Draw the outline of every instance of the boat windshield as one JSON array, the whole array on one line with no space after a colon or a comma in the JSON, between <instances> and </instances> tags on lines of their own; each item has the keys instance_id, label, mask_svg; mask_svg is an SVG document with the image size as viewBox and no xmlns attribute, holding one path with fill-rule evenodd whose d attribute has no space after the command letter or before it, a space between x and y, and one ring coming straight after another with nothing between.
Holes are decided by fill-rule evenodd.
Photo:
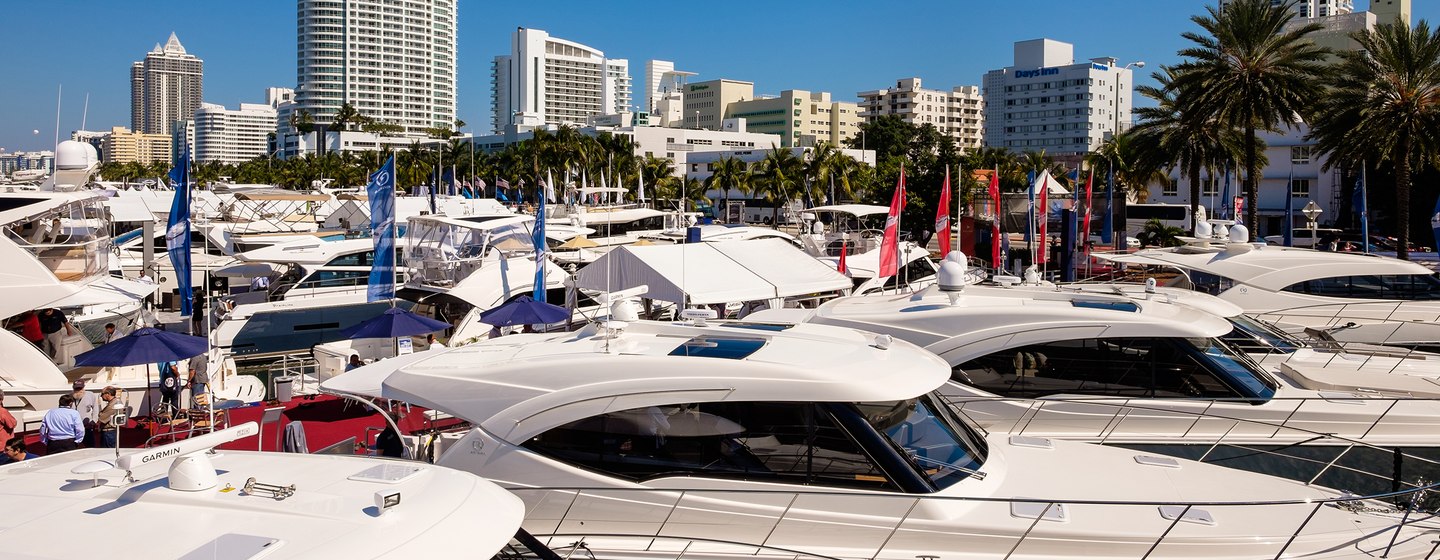
<instances>
[{"instance_id":1,"label":"boat windshield","mask_svg":"<svg viewBox=\"0 0 1440 560\"><path fill-rule=\"evenodd\" d=\"M1224 341L1247 353L1260 353L1264 354L1277 353L1289 354L1306 346L1303 342L1267 323L1242 315L1237 315L1229 319L1233 326L1232 331L1221 337Z\"/></svg>"},{"instance_id":2,"label":"boat windshield","mask_svg":"<svg viewBox=\"0 0 1440 560\"><path fill-rule=\"evenodd\" d=\"M946 407L935 405L929 396L901 401L855 404L856 409L875 430L882 434L909 462L921 475L940 489L959 482L979 470L985 459L986 449L982 438L953 416Z\"/></svg>"},{"instance_id":3,"label":"boat windshield","mask_svg":"<svg viewBox=\"0 0 1440 560\"><path fill-rule=\"evenodd\" d=\"M1232 381L1240 386L1234 388L1246 393L1246 397L1265 399L1273 397L1278 385L1258 364L1218 338L1190 338L1186 340L1218 370L1224 371Z\"/></svg>"}]
</instances>

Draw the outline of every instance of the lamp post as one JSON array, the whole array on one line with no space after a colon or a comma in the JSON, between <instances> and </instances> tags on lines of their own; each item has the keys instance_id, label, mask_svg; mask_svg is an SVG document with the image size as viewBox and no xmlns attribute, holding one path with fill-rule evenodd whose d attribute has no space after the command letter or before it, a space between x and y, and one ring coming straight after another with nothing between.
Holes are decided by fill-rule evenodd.
<instances>
[{"instance_id":1,"label":"lamp post","mask_svg":"<svg viewBox=\"0 0 1440 560\"><path fill-rule=\"evenodd\" d=\"M1110 140L1114 142L1120 131L1119 103L1122 89L1121 81L1124 71L1132 67L1141 68L1145 66L1145 61L1137 61L1125 64L1117 74L1115 88L1113 95L1113 127ZM1122 196L1118 204L1118 215L1113 220L1118 223L1120 231L1119 237L1114 240L1115 249L1124 250L1128 248L1127 210L1128 196ZM1112 153L1109 159L1110 174L1113 178L1115 162L1114 158L1116 150L1112 149ZM1111 184L1106 186L1112 190L1115 186ZM1106 193L1113 200L1113 193ZM1106 210L1113 212L1114 208Z\"/></svg>"}]
</instances>

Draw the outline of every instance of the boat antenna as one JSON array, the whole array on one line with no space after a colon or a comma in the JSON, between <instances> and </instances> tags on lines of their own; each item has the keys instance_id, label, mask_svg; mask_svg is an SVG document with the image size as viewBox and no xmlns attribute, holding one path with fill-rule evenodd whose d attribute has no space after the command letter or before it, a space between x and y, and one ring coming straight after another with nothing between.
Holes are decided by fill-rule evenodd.
<instances>
[{"instance_id":1,"label":"boat antenna","mask_svg":"<svg viewBox=\"0 0 1440 560\"><path fill-rule=\"evenodd\" d=\"M60 125L60 112L63 89L63 84L59 84L57 87L57 100L56 119L54 139L54 153L58 154L58 149Z\"/></svg>"}]
</instances>

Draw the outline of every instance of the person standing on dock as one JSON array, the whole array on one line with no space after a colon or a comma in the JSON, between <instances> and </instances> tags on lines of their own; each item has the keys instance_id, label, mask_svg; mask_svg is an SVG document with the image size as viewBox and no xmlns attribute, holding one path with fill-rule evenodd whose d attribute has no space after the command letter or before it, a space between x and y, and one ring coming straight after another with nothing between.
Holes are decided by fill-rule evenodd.
<instances>
[{"instance_id":1,"label":"person standing on dock","mask_svg":"<svg viewBox=\"0 0 1440 560\"><path fill-rule=\"evenodd\" d=\"M75 400L77 411L80 415L87 434L95 432L100 408L99 400L95 394L85 390L86 385L83 380L76 380L72 386L72 396Z\"/></svg>"},{"instance_id":2,"label":"person standing on dock","mask_svg":"<svg viewBox=\"0 0 1440 560\"><path fill-rule=\"evenodd\" d=\"M47 411L43 417L40 429L40 441L46 445L47 454L54 454L78 449L84 438L85 430L81 415L73 407L75 400L71 394L62 394L59 398L58 406Z\"/></svg>"},{"instance_id":3,"label":"person standing on dock","mask_svg":"<svg viewBox=\"0 0 1440 560\"><path fill-rule=\"evenodd\" d=\"M44 337L44 349L52 361L56 361L60 355L60 347L63 343L65 336L74 334L73 328L69 323L65 315L59 309L47 308L39 313L38 319L41 331Z\"/></svg>"}]
</instances>

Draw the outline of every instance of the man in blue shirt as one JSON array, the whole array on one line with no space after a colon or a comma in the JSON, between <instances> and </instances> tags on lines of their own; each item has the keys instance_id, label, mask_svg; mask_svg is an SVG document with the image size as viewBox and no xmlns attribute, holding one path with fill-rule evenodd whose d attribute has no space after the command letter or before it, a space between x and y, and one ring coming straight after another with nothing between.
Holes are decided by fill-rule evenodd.
<instances>
[{"instance_id":1,"label":"man in blue shirt","mask_svg":"<svg viewBox=\"0 0 1440 560\"><path fill-rule=\"evenodd\" d=\"M0 457L0 464L5 464L37 458L37 456L28 452L23 437L17 436L10 439L5 446L3 457Z\"/></svg>"},{"instance_id":2,"label":"man in blue shirt","mask_svg":"<svg viewBox=\"0 0 1440 560\"><path fill-rule=\"evenodd\" d=\"M46 446L47 454L52 454L78 449L84 438L85 431L81 414L73 408L75 400L71 394L63 394L59 399L59 406L50 410L43 416L40 431L40 439Z\"/></svg>"}]
</instances>

